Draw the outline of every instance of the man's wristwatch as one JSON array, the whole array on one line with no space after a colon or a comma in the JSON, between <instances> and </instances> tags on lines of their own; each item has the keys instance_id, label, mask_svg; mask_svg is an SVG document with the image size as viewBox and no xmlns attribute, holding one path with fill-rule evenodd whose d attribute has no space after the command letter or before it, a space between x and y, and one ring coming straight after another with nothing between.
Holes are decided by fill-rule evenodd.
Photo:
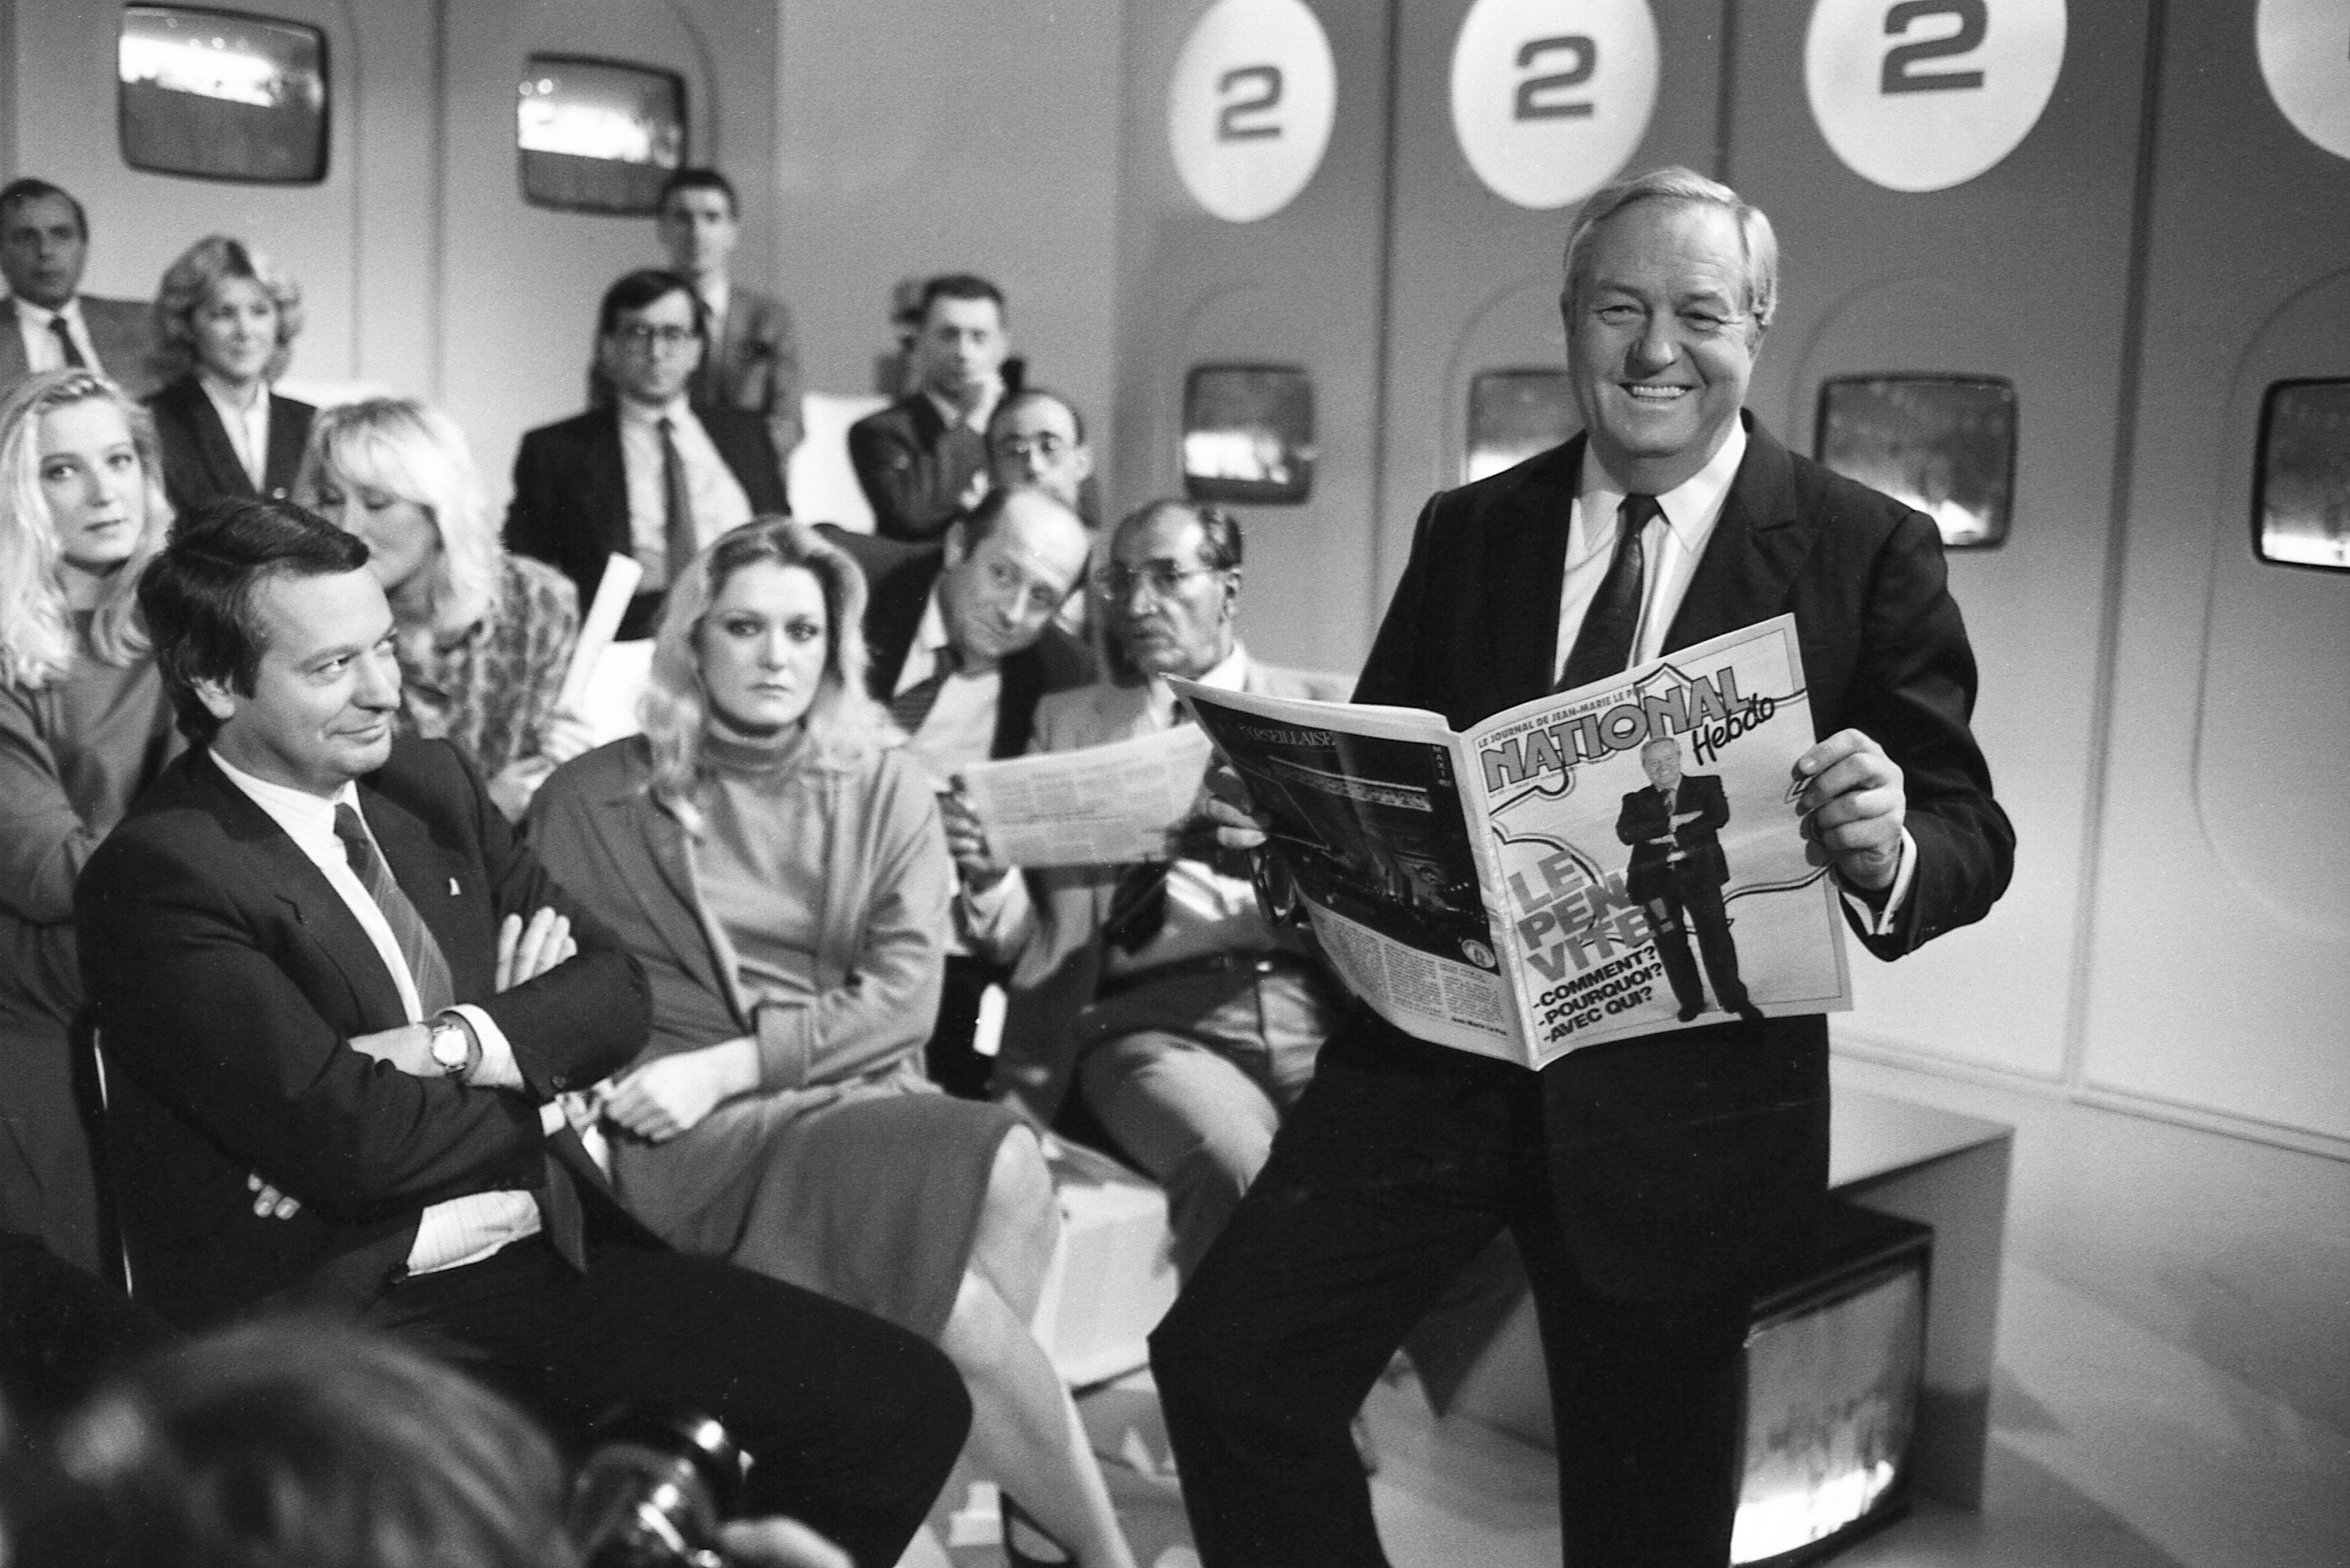
<instances>
[{"instance_id":1,"label":"man's wristwatch","mask_svg":"<svg viewBox=\"0 0 2350 1568\"><path fill-rule=\"evenodd\" d=\"M471 1031L454 1012L444 1012L436 1016L429 1025L430 1052L432 1061L449 1077L462 1076L472 1064L474 1048Z\"/></svg>"}]
</instances>

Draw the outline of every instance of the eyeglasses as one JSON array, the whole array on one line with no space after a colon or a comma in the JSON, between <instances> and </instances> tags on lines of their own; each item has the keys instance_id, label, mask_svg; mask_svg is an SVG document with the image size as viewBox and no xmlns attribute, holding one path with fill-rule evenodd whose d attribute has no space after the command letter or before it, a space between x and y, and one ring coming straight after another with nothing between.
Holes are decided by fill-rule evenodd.
<instances>
[{"instance_id":1,"label":"eyeglasses","mask_svg":"<svg viewBox=\"0 0 2350 1568\"><path fill-rule=\"evenodd\" d=\"M1138 585L1146 587L1153 597L1164 600L1177 597L1191 578L1218 574L1222 568L1211 566L1180 567L1169 561L1151 561L1138 569L1107 566L1094 572L1090 580L1097 593L1113 601L1126 600Z\"/></svg>"},{"instance_id":2,"label":"eyeglasses","mask_svg":"<svg viewBox=\"0 0 2350 1568\"><path fill-rule=\"evenodd\" d=\"M1002 459L1024 459L1034 454L1052 461L1075 444L1050 431L1031 436L1009 435L998 439L993 444L994 454Z\"/></svg>"},{"instance_id":3,"label":"eyeglasses","mask_svg":"<svg viewBox=\"0 0 2350 1568\"><path fill-rule=\"evenodd\" d=\"M663 348L674 348L686 342L700 337L699 332L692 328L671 326L656 327L637 323L617 327L611 334L629 348L640 351L658 346Z\"/></svg>"}]
</instances>

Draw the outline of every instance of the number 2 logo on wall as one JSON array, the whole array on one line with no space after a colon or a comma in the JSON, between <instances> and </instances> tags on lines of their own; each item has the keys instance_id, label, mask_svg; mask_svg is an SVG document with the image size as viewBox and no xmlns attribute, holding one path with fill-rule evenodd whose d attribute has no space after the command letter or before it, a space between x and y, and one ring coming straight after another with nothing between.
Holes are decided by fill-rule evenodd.
<instances>
[{"instance_id":1,"label":"number 2 logo on wall","mask_svg":"<svg viewBox=\"0 0 2350 1568\"><path fill-rule=\"evenodd\" d=\"M2063 62L2067 33L2064 0L1816 0L1805 45L1805 85L1813 115L1829 146L1854 171L1887 189L1916 193L1948 189L1987 172L2022 143L2046 108Z\"/></svg>"},{"instance_id":2,"label":"number 2 logo on wall","mask_svg":"<svg viewBox=\"0 0 2350 1568\"><path fill-rule=\"evenodd\" d=\"M1326 149L1335 117L1336 69L1326 35L1303 0L1217 0L1195 24L1176 62L1168 94L1170 148L1179 174L1191 196L1214 216L1234 223L1258 222L1284 209L1310 183Z\"/></svg>"},{"instance_id":3,"label":"number 2 logo on wall","mask_svg":"<svg viewBox=\"0 0 2350 1568\"><path fill-rule=\"evenodd\" d=\"M1451 101L1456 137L1475 173L1496 194L1523 208L1550 210L1584 199L1617 172L1645 136L1659 89L1659 45L1648 0L1478 0L1461 25L1451 61Z\"/></svg>"}]
</instances>

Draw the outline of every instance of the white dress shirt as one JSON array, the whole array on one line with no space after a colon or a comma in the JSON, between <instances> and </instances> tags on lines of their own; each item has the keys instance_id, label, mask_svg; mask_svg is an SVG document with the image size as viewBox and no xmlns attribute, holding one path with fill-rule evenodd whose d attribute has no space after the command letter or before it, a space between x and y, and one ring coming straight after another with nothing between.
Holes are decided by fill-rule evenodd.
<instances>
[{"instance_id":1,"label":"white dress shirt","mask_svg":"<svg viewBox=\"0 0 2350 1568\"><path fill-rule=\"evenodd\" d=\"M1733 421L1723 445L1697 474L1657 498L1661 514L1648 523L1644 535L1644 592L1631 661L1637 663L1658 658L1717 525L1749 443L1742 421ZM1568 534L1554 672L1562 672L1590 605L1607 572L1616 546L1627 488L1607 473L1587 441ZM1916 856L1914 840L1904 827L1896 876L1880 910L1871 909L1866 899L1839 885L1845 898L1871 935L1887 934L1912 883Z\"/></svg>"},{"instance_id":2,"label":"white dress shirt","mask_svg":"<svg viewBox=\"0 0 2350 1568\"><path fill-rule=\"evenodd\" d=\"M69 299L59 310L50 311L20 296L13 296L17 326L29 370L36 373L67 368L66 356L51 327L52 319L62 319L87 368L100 374L107 374L83 322L77 297Z\"/></svg>"},{"instance_id":3,"label":"white dress shirt","mask_svg":"<svg viewBox=\"0 0 2350 1568\"><path fill-rule=\"evenodd\" d=\"M696 536L702 547L754 515L747 495L681 393L669 404L653 408L624 398L619 400L619 419L629 514L632 555L644 568L647 586L657 587L670 581L666 538L668 507L659 421L669 419L682 466Z\"/></svg>"},{"instance_id":4,"label":"white dress shirt","mask_svg":"<svg viewBox=\"0 0 2350 1568\"><path fill-rule=\"evenodd\" d=\"M232 764L215 750L211 756L223 774L280 826L324 876L361 926L395 983L410 1023L424 1021L414 981L382 909L353 870L334 826L338 807L348 803L367 824L355 785L348 782L329 798L261 779ZM406 1265L411 1274L422 1274L481 1261L507 1244L540 1231L541 1220L536 1199L527 1191L507 1189L476 1193L431 1205L422 1211ZM494 1021L480 1007L461 1002L452 1009L470 1022L482 1048L482 1059L467 1081L474 1087L519 1089L524 1084L509 1042ZM542 1109L542 1126L551 1118L560 1124L561 1111L551 1105Z\"/></svg>"},{"instance_id":5,"label":"white dress shirt","mask_svg":"<svg viewBox=\"0 0 2350 1568\"><path fill-rule=\"evenodd\" d=\"M240 405L233 389L201 369L196 374L200 385L220 418L232 446L255 490L265 493L265 478L268 461L270 411L268 388L258 384L252 389L249 400Z\"/></svg>"}]
</instances>

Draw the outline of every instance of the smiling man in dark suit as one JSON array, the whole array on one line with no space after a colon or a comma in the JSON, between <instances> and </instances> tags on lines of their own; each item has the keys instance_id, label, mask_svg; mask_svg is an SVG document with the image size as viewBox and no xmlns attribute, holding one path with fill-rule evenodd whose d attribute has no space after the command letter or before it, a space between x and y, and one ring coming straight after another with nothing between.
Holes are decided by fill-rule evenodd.
<instances>
[{"instance_id":1,"label":"smiling man in dark suit","mask_svg":"<svg viewBox=\"0 0 2350 1568\"><path fill-rule=\"evenodd\" d=\"M78 887L77 919L88 992L114 1084L109 1140L138 1296L185 1329L260 1309L297 1306L345 1316L413 1340L496 1381L574 1439L617 1404L652 1404L716 1416L754 1456L752 1511L795 1513L871 1563L895 1560L953 1461L969 1417L959 1378L937 1351L889 1324L772 1280L666 1250L621 1210L555 1097L623 1066L645 1042L650 1004L637 964L518 845L468 762L446 742L393 739L400 686L390 609L358 538L283 502L213 502L182 522L140 585L140 605L190 751L161 777L91 859Z\"/></svg>"},{"instance_id":2,"label":"smiling man in dark suit","mask_svg":"<svg viewBox=\"0 0 2350 1568\"><path fill-rule=\"evenodd\" d=\"M778 454L764 418L743 408L692 405L689 389L708 348L709 311L690 280L676 273L648 268L623 275L606 291L598 315L598 364L618 395L614 403L525 433L518 451L504 535L508 549L553 564L573 579L585 612L612 555L632 556L646 573L619 632L627 640L651 636L671 568L726 531L756 515L788 512Z\"/></svg>"},{"instance_id":3,"label":"smiling man in dark suit","mask_svg":"<svg viewBox=\"0 0 2350 1568\"><path fill-rule=\"evenodd\" d=\"M1510 1228L1526 1262L1550 1364L1565 1555L1580 1568L1726 1563L1738 1487L1739 1357L1755 1284L1803 1253L1825 1190L1828 1032L1821 1015L1718 1023L1585 1047L1540 1072L1421 1042L1367 1014L1332 1040L1256 1185L1153 1339L1153 1359L1202 1557L1210 1568L1384 1563L1348 1422L1404 1333L1498 1229ZM1788 610L1795 615L1818 741L1797 762L1804 833L1835 877L1863 944L1887 960L1986 913L2009 879L2014 840L1969 729L1976 670L1929 519L1787 452L1741 408L1776 296L1776 244L1766 218L1725 187L1684 170L1662 170L1595 192L1569 232L1563 299L1570 377L1586 433L1503 473L1431 499L1355 697L1437 710L1453 727Z\"/></svg>"}]
</instances>

